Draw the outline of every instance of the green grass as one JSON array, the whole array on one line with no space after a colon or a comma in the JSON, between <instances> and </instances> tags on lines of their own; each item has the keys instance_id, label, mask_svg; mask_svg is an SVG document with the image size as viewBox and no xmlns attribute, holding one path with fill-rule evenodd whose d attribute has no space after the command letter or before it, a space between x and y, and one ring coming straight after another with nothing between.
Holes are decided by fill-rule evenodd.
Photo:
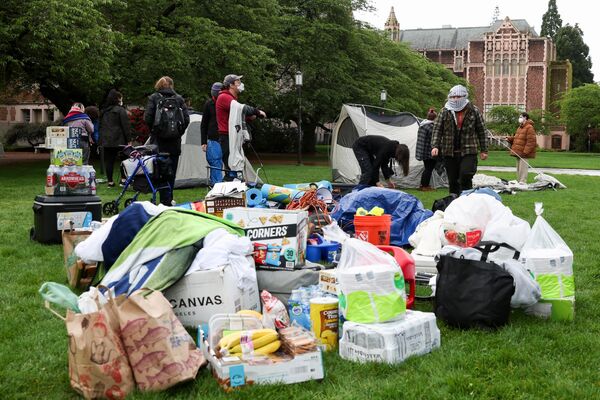
<instances>
[{"instance_id":1,"label":"green grass","mask_svg":"<svg viewBox=\"0 0 600 400\"><path fill-rule=\"evenodd\" d=\"M555 152L542 152L538 151L535 159L527 159L532 167L545 168L563 168L586 169L600 169L600 153L594 153ZM507 166L514 167L516 163L516 158L509 155L507 151L490 151L488 160L480 161L480 165L491 166Z\"/></svg>"},{"instance_id":2,"label":"green grass","mask_svg":"<svg viewBox=\"0 0 600 400\"><path fill-rule=\"evenodd\" d=\"M503 196L503 200L516 214L532 223L534 202L543 201L546 210L544 216L574 250L577 306L575 323L564 323L545 321L514 312L508 326L496 332L462 331L450 329L439 323L442 335L442 347L431 354L410 359L401 365L357 364L342 360L336 353L325 354L326 377L323 381L297 384L249 387L227 394L219 388L207 369L200 371L195 381L161 393L149 394L136 393L130 398L151 399L177 398L190 399L378 399L393 398L414 399L537 399L600 398L600 382L597 363L600 358L600 291L597 264L598 243L597 222L600 218L600 178L558 176L570 189ZM33 220L32 203L35 196L43 191L46 162L0 168L0 257L1 273L0 308L2 317L0 325L0 398L5 399L54 399L77 398L69 385L67 365L67 339L63 323L43 308L38 289L44 281L65 282L61 245L45 245L29 241L28 232ZM316 181L329 178L328 167L277 166L266 166L272 183ZM194 200L203 197L204 189L189 189L175 192L177 201ZM447 195L445 190L430 193L410 192L420 198L427 208L436 199ZM104 201L115 198L117 191L100 185L99 194ZM431 303L418 303L417 309L431 310ZM514 174L498 174L507 179Z\"/></svg>"}]
</instances>

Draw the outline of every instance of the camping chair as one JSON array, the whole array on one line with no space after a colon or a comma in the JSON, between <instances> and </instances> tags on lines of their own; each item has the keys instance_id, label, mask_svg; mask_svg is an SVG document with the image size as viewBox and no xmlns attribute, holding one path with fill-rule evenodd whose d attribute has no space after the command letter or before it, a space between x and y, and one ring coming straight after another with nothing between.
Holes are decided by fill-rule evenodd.
<instances>
[{"instance_id":1,"label":"camping chair","mask_svg":"<svg viewBox=\"0 0 600 400\"><path fill-rule=\"evenodd\" d=\"M407 297L406 305L407 309L412 309L414 304L416 294L415 263L410 254L400 247L383 245L376 246L381 250L393 256L401 268L404 276L405 283L409 285L409 291Z\"/></svg>"}]
</instances>

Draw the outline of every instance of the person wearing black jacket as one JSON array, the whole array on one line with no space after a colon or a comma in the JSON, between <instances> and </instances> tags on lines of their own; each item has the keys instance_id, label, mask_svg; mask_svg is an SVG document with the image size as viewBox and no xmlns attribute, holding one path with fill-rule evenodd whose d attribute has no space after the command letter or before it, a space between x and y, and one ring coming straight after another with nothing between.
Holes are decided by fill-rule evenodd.
<instances>
[{"instance_id":1,"label":"person wearing black jacket","mask_svg":"<svg viewBox=\"0 0 600 400\"><path fill-rule=\"evenodd\" d=\"M372 135L367 135L361 137L355 141L352 147L360 167L361 171L361 175L359 184L373 186L384 187L383 183L379 182L379 172L380 168L389 188L395 188L395 184L391 181L391 177L394 173L392 166L394 158L402 167L404 176L408 175L410 151L406 145L401 144L397 141L388 139L382 136Z\"/></svg>"},{"instance_id":2,"label":"person wearing black jacket","mask_svg":"<svg viewBox=\"0 0 600 400\"><path fill-rule=\"evenodd\" d=\"M211 98L206 101L203 111L201 125L201 146L206 155L207 162L210 167L210 178L211 186L223 180L223 173L222 150L219 141L218 129L216 115L216 108L215 103L222 86L222 82L215 82L211 88Z\"/></svg>"},{"instance_id":3,"label":"person wearing black jacket","mask_svg":"<svg viewBox=\"0 0 600 400\"><path fill-rule=\"evenodd\" d=\"M115 187L113 179L114 164L122 148L118 147L127 144L131 144L131 127L128 115L126 110L122 105L123 95L115 89L111 89L107 96L106 105L101 111L99 126L100 145L102 149L108 184L108 187Z\"/></svg>"},{"instance_id":4,"label":"person wearing black jacket","mask_svg":"<svg viewBox=\"0 0 600 400\"><path fill-rule=\"evenodd\" d=\"M167 76L163 76L156 82L155 87L156 92L149 97L147 106L145 110L144 119L146 123L151 130L151 142L158 146L158 151L162 153L168 153L172 168L172 172L168 181L172 189L174 188L175 180L179 157L181 153L181 139L189 123L189 114L184 98L175 92L172 78ZM179 136L174 138L165 138L161 136L155 124L156 109L159 102L164 98L170 98L175 97L178 107L182 112L183 121L179 127ZM161 203L165 205L172 205L173 196L172 190L164 189L160 189L160 195Z\"/></svg>"}]
</instances>

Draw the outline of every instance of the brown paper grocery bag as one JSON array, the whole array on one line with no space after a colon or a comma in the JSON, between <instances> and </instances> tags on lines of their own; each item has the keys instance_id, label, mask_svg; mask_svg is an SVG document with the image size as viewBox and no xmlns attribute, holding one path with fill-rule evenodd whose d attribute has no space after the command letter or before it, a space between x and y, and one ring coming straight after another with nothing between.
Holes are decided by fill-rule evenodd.
<instances>
[{"instance_id":1,"label":"brown paper grocery bag","mask_svg":"<svg viewBox=\"0 0 600 400\"><path fill-rule=\"evenodd\" d=\"M88 238L92 233L92 231L84 231L62 230L62 238L64 257L64 263L66 271L68 284L71 288L87 289L95 273L96 264L85 264L76 255L74 250L77 245Z\"/></svg>"},{"instance_id":2,"label":"brown paper grocery bag","mask_svg":"<svg viewBox=\"0 0 600 400\"><path fill-rule=\"evenodd\" d=\"M118 308L121 333L138 388L143 391L156 391L166 389L178 383L194 379L199 368L207 362L202 354L196 347L192 338L174 314L171 305L161 292L142 289L131 294Z\"/></svg>"},{"instance_id":3,"label":"brown paper grocery bag","mask_svg":"<svg viewBox=\"0 0 600 400\"><path fill-rule=\"evenodd\" d=\"M69 339L68 352L69 373L71 386L84 397L90 399L100 398L115 399L122 399L134 389L135 385L132 373L120 335L119 324L116 308L117 301L111 298L108 303L100 307L98 312L86 314L74 313L68 309L65 321Z\"/></svg>"}]
</instances>

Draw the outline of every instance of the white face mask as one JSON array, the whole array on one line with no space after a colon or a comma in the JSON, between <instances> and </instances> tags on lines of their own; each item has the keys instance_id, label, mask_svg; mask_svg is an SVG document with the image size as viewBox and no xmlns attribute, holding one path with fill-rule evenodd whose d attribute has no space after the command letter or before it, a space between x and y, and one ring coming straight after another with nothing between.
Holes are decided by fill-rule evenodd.
<instances>
[{"instance_id":1,"label":"white face mask","mask_svg":"<svg viewBox=\"0 0 600 400\"><path fill-rule=\"evenodd\" d=\"M238 87L237 85L237 88L240 94L241 93L245 90L245 88L244 84L242 81Z\"/></svg>"},{"instance_id":2,"label":"white face mask","mask_svg":"<svg viewBox=\"0 0 600 400\"><path fill-rule=\"evenodd\" d=\"M523 117L519 117L519 118L518 120L519 124L523 124L525 122L525 118Z\"/></svg>"},{"instance_id":3,"label":"white face mask","mask_svg":"<svg viewBox=\"0 0 600 400\"><path fill-rule=\"evenodd\" d=\"M122 106L123 106L123 100L121 100L123 99L119 100L119 105Z\"/></svg>"}]
</instances>

